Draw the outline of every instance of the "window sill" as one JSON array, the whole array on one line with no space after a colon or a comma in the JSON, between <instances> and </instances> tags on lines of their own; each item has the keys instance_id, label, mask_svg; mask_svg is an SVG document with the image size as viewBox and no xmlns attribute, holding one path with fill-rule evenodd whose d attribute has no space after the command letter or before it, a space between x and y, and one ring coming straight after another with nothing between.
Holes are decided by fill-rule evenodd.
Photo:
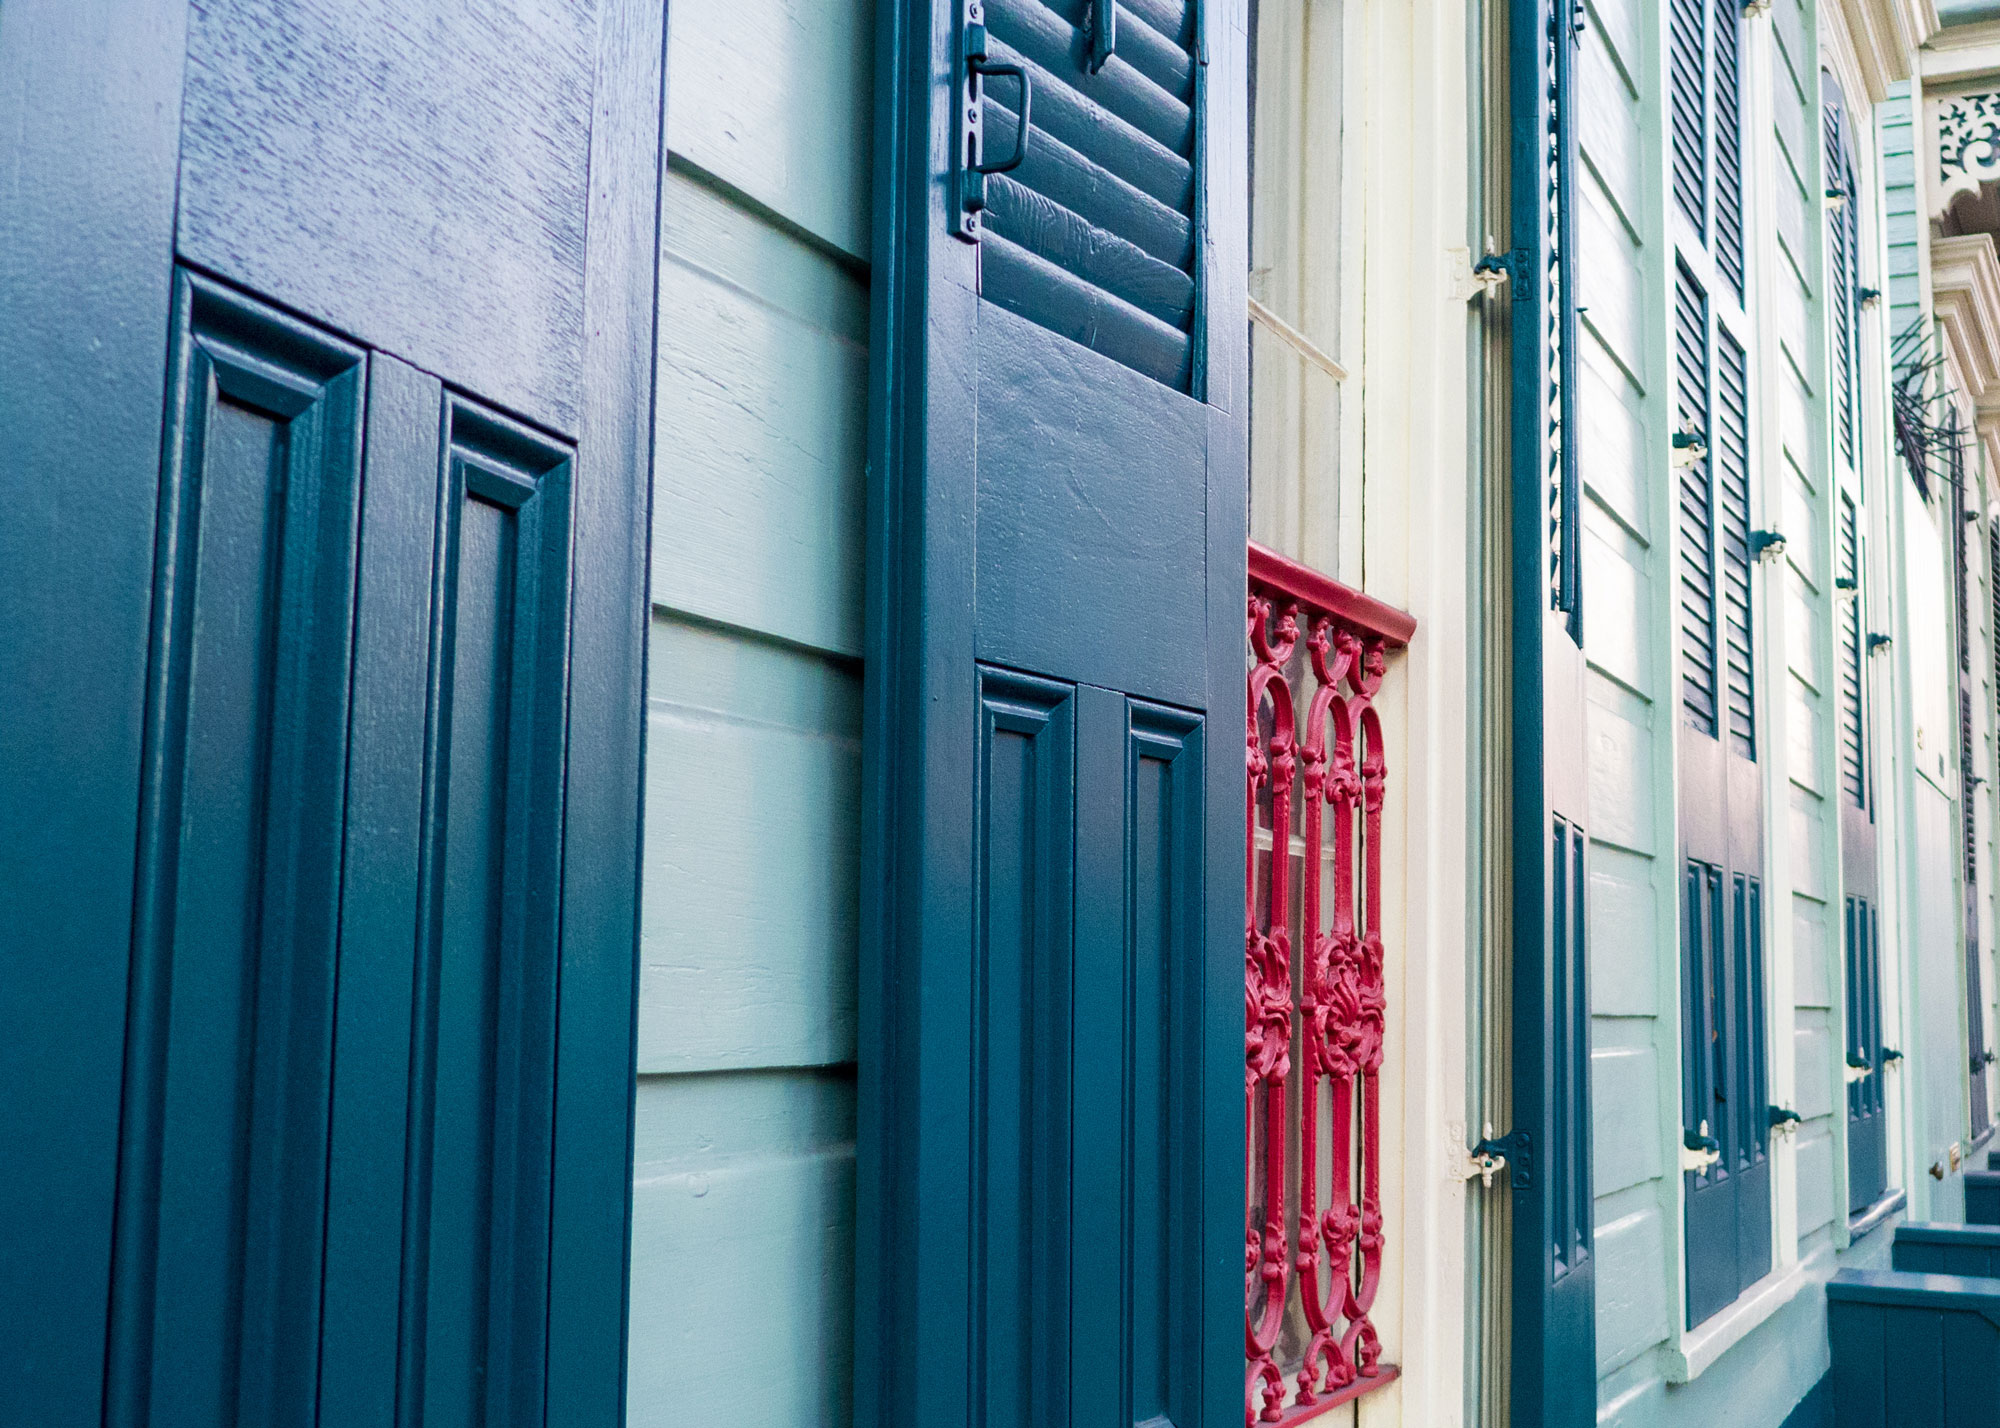
<instances>
[{"instance_id":1,"label":"window sill","mask_svg":"<svg viewBox=\"0 0 2000 1428\"><path fill-rule=\"evenodd\" d=\"M1899 1188L1888 1192L1872 1206L1851 1218L1848 1222L1850 1244L1861 1240L1907 1205L1907 1196L1905 1191Z\"/></svg>"},{"instance_id":2,"label":"window sill","mask_svg":"<svg viewBox=\"0 0 2000 1428\"><path fill-rule=\"evenodd\" d=\"M1670 1384L1684 1384L1694 1380L1741 1340L1790 1301L1814 1279L1813 1266L1825 1250L1772 1273L1743 1293L1735 1302L1699 1326L1682 1334L1679 1344L1668 1351L1665 1378Z\"/></svg>"}]
</instances>

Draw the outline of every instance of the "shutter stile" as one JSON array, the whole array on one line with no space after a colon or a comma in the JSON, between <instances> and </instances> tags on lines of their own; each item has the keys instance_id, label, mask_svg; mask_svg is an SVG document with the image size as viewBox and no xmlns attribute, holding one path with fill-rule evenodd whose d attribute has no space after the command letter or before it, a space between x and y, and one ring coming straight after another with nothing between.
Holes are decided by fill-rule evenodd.
<instances>
[{"instance_id":1,"label":"shutter stile","mask_svg":"<svg viewBox=\"0 0 2000 1428\"><path fill-rule=\"evenodd\" d=\"M1169 385L1186 390L1191 378L1191 339L1196 306L1193 158L1197 129L1193 5L1147 0L1117 6L1116 49L1097 73L1087 71L1089 0L988 0L989 55L995 62L1019 64L1029 73L1034 92L1026 156L1018 168L989 178L980 286L987 299ZM986 89L983 126L989 136L1014 132L1016 89L1004 83Z\"/></svg>"}]
</instances>

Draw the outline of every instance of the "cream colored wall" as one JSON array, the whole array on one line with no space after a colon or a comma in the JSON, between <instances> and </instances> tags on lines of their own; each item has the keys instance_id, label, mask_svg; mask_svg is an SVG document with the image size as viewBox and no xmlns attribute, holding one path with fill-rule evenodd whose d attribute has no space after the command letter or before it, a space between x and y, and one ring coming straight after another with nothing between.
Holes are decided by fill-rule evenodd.
<instances>
[{"instance_id":1,"label":"cream colored wall","mask_svg":"<svg viewBox=\"0 0 2000 1428\"><path fill-rule=\"evenodd\" d=\"M1469 747L1479 734L1468 718L1470 519L1469 377L1479 314L1457 287L1470 240L1469 7L1463 3L1411 6L1396 0L1263 0L1262 13L1304 41L1286 55L1294 76L1339 89L1338 103L1307 112L1259 103L1258 145L1285 144L1283 166L1301 175L1295 191L1259 206L1252 292L1339 361L1349 375L1339 382L1254 325L1252 536L1416 615L1419 633L1393 668L1382 705L1391 763L1383 858L1389 1023L1382 1105L1386 1268L1375 1316L1387 1358L1403 1366L1399 1383L1359 1400L1358 1423L1448 1428L1464 1422L1466 1257L1464 1156Z\"/></svg>"}]
</instances>

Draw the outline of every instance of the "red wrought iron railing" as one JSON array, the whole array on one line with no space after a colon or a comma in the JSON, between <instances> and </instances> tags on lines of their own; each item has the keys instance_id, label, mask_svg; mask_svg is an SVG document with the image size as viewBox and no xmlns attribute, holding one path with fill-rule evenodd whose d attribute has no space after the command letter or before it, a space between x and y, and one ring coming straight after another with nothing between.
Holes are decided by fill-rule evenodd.
<instances>
[{"instance_id":1,"label":"red wrought iron railing","mask_svg":"<svg viewBox=\"0 0 2000 1428\"><path fill-rule=\"evenodd\" d=\"M1381 829L1387 760L1376 701L1391 653L1405 646L1417 627L1413 618L1254 543L1249 548L1246 990L1246 1424L1296 1424L1394 1380L1370 1317L1381 1273L1384 1230L1380 1196L1379 1076L1385 1019L1380 903Z\"/></svg>"}]
</instances>

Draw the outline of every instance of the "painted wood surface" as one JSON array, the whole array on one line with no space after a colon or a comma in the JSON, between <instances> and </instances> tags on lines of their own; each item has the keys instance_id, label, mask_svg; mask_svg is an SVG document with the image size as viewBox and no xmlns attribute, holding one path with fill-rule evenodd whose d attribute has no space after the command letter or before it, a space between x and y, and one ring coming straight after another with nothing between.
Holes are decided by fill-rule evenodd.
<instances>
[{"instance_id":1,"label":"painted wood surface","mask_svg":"<svg viewBox=\"0 0 2000 1428\"><path fill-rule=\"evenodd\" d=\"M585 187L589 167L597 5L588 0L427 12L385 0L277 3L273 0L208 0L191 8L178 244L191 260L265 292L283 286L296 309L567 435L576 433L581 395L576 373L584 349Z\"/></svg>"},{"instance_id":2,"label":"painted wood surface","mask_svg":"<svg viewBox=\"0 0 2000 1428\"><path fill-rule=\"evenodd\" d=\"M82 205L48 208L44 250L111 252L146 207L148 163L180 164L179 252L121 253L125 274L42 291L20 330L54 331L100 295L120 299L96 331L66 330L101 377L123 360L118 333L138 334L151 356L98 398L97 439L150 430L150 461L102 453L47 489L75 503L19 583L59 590L63 528L85 533L110 585L144 590L146 626L121 637L130 683L90 690L111 720L144 708L143 752L98 744L99 776L126 781L138 828L99 827L104 850L129 866L125 923L96 930L129 971L130 996L104 999L122 1036L65 1048L78 1086L123 1080L92 1131L117 1145L116 1198L37 1175L31 1140L9 1179L98 1217L113 1254L70 1245L71 1303L98 1322L61 1328L90 1349L86 1364L45 1359L28 1330L31 1373L8 1376L20 1421L198 1421L388 1421L400 1406L434 1422L617 1421L623 1372L643 563L634 534L645 459L634 438L650 404L651 264L631 240L654 231L661 91L659 10L610 0L600 9L538 9L535 35L582 70L581 100L535 108L572 126L565 181L551 203L576 251L532 250L502 312L470 302L419 333L439 296L494 287L474 250L493 216L474 200L510 162L535 162L534 140L496 118L471 146L430 140L439 92L461 88L521 113L523 98L491 88L494 36L457 33L444 7L397 12L409 26L389 61L335 41L340 16L250 4L197 6L185 49L177 21L144 31L161 64L200 75L201 99L187 108L104 41L90 13L10 15L39 30L22 53L82 99L69 132L17 125L19 170L102 165L84 135L124 136L129 210L113 223ZM297 149L303 130L340 152L341 174L302 159L284 180L387 183L430 204L421 244L381 210L320 190L345 223L342 246L297 245L297 197L270 188L269 154ZM483 364L525 333L567 397L561 414ZM87 479L96 469L150 509L139 549ZM8 1276L5 1311L51 1322L47 1276ZM421 247L432 306L393 281ZM97 679L111 667L55 660L39 680ZM402 357L496 388L498 397L449 388ZM215 217L269 245L210 242ZM22 431L67 425L54 403ZM502 413L531 408L564 438ZM561 296L565 281L589 304L587 324Z\"/></svg>"},{"instance_id":3,"label":"painted wood surface","mask_svg":"<svg viewBox=\"0 0 2000 1428\"><path fill-rule=\"evenodd\" d=\"M9 1146L9 1173L0 1177L0 1217L19 1231L0 1237L0 1283L33 1291L0 1293L0 1335L9 1345L10 1372L0 1375L0 1420L73 1428L100 1423L130 937L152 559L166 369L185 6L172 0L84 12L66 0L23 0L0 9L0 185L23 199L0 204L0 421L22 478L5 482L10 517L0 528L0 686L17 693L0 708L0 921L9 931L0 954L0 1135Z\"/></svg>"},{"instance_id":4,"label":"painted wood surface","mask_svg":"<svg viewBox=\"0 0 2000 1428\"><path fill-rule=\"evenodd\" d=\"M671 15L666 169L660 239L648 729L628 1415L635 1427L739 1416L747 1402L773 1428L847 1422L853 1383L854 1080L859 820L864 475L868 369L872 18L867 0L676 0Z\"/></svg>"}]
</instances>

